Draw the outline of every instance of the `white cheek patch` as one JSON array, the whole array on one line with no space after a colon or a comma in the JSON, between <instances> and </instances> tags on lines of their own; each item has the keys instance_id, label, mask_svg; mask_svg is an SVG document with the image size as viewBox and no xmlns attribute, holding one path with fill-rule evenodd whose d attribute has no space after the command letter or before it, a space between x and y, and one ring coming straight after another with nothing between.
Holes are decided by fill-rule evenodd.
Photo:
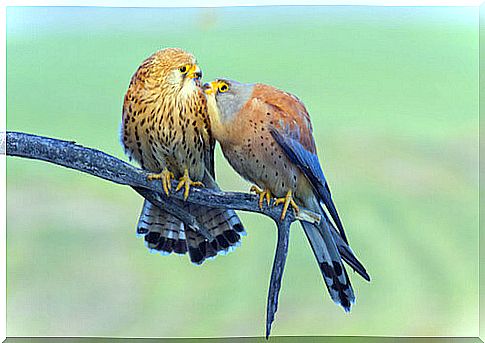
<instances>
[{"instance_id":1,"label":"white cheek patch","mask_svg":"<svg viewBox=\"0 0 485 343\"><path fill-rule=\"evenodd\" d=\"M180 98L185 99L189 98L194 96L198 91L197 87L193 79L186 79L184 82L183 86L179 94Z\"/></svg>"},{"instance_id":2,"label":"white cheek patch","mask_svg":"<svg viewBox=\"0 0 485 343\"><path fill-rule=\"evenodd\" d=\"M182 81L182 75L177 71L179 70L175 70L171 72L169 77L167 78L167 82L172 85L177 85L181 83Z\"/></svg>"}]
</instances>

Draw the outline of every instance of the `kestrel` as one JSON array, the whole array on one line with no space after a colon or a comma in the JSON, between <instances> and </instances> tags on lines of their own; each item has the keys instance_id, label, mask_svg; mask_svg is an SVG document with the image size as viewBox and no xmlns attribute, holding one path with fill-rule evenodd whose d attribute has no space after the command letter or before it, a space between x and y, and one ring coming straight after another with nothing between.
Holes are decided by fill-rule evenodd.
<instances>
[{"instance_id":1,"label":"kestrel","mask_svg":"<svg viewBox=\"0 0 485 343\"><path fill-rule=\"evenodd\" d=\"M168 48L156 52L142 63L132 77L128 90L124 98L121 132L121 142L127 155L139 163L142 168L150 172L149 179L161 179L165 193L169 195L172 177L180 179L177 189L184 188L184 198L188 198L190 186L203 186L217 188L214 178L214 160L213 153L215 141L212 137L205 96L200 86L201 72L193 55L177 48ZM173 252L183 254L188 251L192 262L200 264L207 258L238 244L244 228L233 210L214 209L185 203L186 210L195 216L200 224L205 226L215 239L210 244L204 237L172 215L145 201L137 227L137 233L143 235L147 246L151 249L165 253Z\"/></svg>"},{"instance_id":2,"label":"kestrel","mask_svg":"<svg viewBox=\"0 0 485 343\"><path fill-rule=\"evenodd\" d=\"M255 184L251 189L260 195L259 206L269 205L272 197L276 197L275 205L284 204L281 217L283 220L290 205L297 212L300 205L322 215L322 221L318 225L302 222L303 228L316 258L332 300L348 311L355 300L354 294L348 275L342 262L342 258L366 280L370 279L364 267L357 259L348 245L342 223L339 217L318 159L309 115L304 105L296 96L264 84L246 84L224 79L219 79L203 86L207 96L212 133L219 142L225 157L236 171L246 179ZM330 214L337 229L331 223L326 211Z\"/></svg>"}]
</instances>

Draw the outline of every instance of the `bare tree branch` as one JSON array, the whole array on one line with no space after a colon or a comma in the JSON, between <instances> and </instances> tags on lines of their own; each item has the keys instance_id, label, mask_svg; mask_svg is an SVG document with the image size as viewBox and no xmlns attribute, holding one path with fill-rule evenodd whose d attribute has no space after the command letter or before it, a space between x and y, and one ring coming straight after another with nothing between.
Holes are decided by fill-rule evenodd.
<instances>
[{"instance_id":1,"label":"bare tree branch","mask_svg":"<svg viewBox=\"0 0 485 343\"><path fill-rule=\"evenodd\" d=\"M147 181L148 173L101 151L81 146L73 142L16 132L6 132L6 155L41 160L56 164L83 172L120 184L130 186L141 195L156 206L162 208L195 228L210 241L214 238L209 233L188 211L184 211L182 190L167 197L162 190L161 181ZM231 192L224 192L201 188L192 188L187 201L191 203L216 208L239 210L263 214L271 218L276 223L278 230L278 238L268 294L266 326L266 337L270 335L271 326L277 309L278 297L288 249L290 224L297 220L302 220L314 223L319 222L321 216L305 209L300 209L299 215L295 216L293 212L289 211L284 221L280 221L281 207L265 206L261 210L258 205L258 196L250 194ZM174 181L173 188L177 185Z\"/></svg>"},{"instance_id":2,"label":"bare tree branch","mask_svg":"<svg viewBox=\"0 0 485 343\"><path fill-rule=\"evenodd\" d=\"M266 339L268 339L270 334L272 324L277 310L279 293L288 250L289 240L289 234L291 222L284 220L286 221L277 223L278 233L277 243L270 281L270 285L268 290L266 322Z\"/></svg>"}]
</instances>

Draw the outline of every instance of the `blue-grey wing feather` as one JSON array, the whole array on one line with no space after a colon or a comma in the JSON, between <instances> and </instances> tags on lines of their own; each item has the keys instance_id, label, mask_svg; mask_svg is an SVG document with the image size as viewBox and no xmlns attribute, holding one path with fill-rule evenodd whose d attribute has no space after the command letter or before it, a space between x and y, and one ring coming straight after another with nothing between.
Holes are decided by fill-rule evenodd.
<instances>
[{"instance_id":1,"label":"blue-grey wing feather","mask_svg":"<svg viewBox=\"0 0 485 343\"><path fill-rule=\"evenodd\" d=\"M299 167L308 179L313 187L315 193L321 202L322 201L332 217L343 240L348 244L348 241L344 231L343 225L340 219L334 203L331 197L331 193L320 165L319 160L317 155L306 150L299 141L299 130L291 130L288 126L283 130L284 134L272 127L271 131L272 135L277 142L281 147L289 159Z\"/></svg>"},{"instance_id":2,"label":"blue-grey wing feather","mask_svg":"<svg viewBox=\"0 0 485 343\"><path fill-rule=\"evenodd\" d=\"M323 211L324 220L330 224L332 236L343 259L359 274L369 282L370 278L365 268L352 251L349 246L344 231L343 227L331 197L329 188L319 162L318 156L305 149L299 142L298 132L285 127L283 135L279 130L272 128L271 132L274 138L281 147L289 159L299 167L311 183L318 198L324 203L333 219L338 229L333 226Z\"/></svg>"}]
</instances>

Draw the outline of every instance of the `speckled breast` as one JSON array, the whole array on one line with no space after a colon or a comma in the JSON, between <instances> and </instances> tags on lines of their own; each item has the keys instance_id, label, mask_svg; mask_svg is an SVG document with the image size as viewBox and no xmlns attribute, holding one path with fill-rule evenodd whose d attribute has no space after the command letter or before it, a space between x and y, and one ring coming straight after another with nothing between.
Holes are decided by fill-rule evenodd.
<instances>
[{"instance_id":1,"label":"speckled breast","mask_svg":"<svg viewBox=\"0 0 485 343\"><path fill-rule=\"evenodd\" d=\"M254 122L249 120L250 129L246 131L252 133L249 137L245 137L243 141L236 145L227 145L222 147L223 153L233 168L247 180L256 184L261 188L265 188L270 189L273 194L278 197L284 196L288 190L297 191L300 173L299 169L290 162L282 150L262 123L258 122Z\"/></svg>"}]
</instances>

